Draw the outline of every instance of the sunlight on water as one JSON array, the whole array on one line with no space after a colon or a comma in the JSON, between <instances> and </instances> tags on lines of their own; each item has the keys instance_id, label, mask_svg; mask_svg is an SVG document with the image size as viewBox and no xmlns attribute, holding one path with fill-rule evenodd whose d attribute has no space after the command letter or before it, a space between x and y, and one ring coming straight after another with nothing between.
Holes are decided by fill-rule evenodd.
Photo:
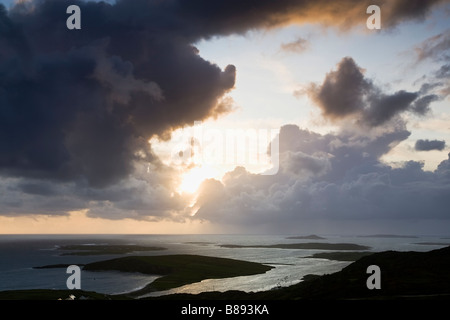
<instances>
[{"instance_id":1,"label":"sunlight on water","mask_svg":"<svg viewBox=\"0 0 450 320\"><path fill-rule=\"evenodd\" d=\"M273 269L263 274L221 279L209 279L196 283L165 291L155 292L141 296L141 297L158 296L176 293L187 293L196 294L208 291L219 291L224 292L230 290L237 290L249 292L265 291L275 289L278 287L286 287L298 283L303 276L309 274L319 274L332 273L340 270L350 263L344 262L331 262L320 259L300 259L299 263L291 266L278 265Z\"/></svg>"}]
</instances>

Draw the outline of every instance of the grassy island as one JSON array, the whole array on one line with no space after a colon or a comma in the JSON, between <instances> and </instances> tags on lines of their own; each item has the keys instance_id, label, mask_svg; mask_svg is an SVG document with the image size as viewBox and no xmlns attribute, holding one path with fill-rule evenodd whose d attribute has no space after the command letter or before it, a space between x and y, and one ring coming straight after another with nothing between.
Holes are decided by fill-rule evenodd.
<instances>
[{"instance_id":1,"label":"grassy island","mask_svg":"<svg viewBox=\"0 0 450 320\"><path fill-rule=\"evenodd\" d=\"M318 240L323 240L327 239L316 235L309 235L307 236L292 236L285 238L288 239L301 239Z\"/></svg>"},{"instance_id":2,"label":"grassy island","mask_svg":"<svg viewBox=\"0 0 450 320\"><path fill-rule=\"evenodd\" d=\"M164 255L160 256L131 256L86 264L83 270L98 271L112 270L126 272L137 272L145 274L162 275L157 279L146 287L135 294L142 294L146 292L165 290L200 281L206 279L226 278L231 277L253 275L263 273L269 271L273 267L257 263L223 258L194 255Z\"/></svg>"}]
</instances>

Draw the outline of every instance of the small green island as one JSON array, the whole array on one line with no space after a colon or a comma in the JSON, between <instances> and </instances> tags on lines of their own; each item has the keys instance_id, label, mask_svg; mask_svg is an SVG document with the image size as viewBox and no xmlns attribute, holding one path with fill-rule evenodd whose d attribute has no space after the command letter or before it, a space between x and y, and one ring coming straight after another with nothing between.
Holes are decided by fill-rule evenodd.
<instances>
[{"instance_id":1,"label":"small green island","mask_svg":"<svg viewBox=\"0 0 450 320\"><path fill-rule=\"evenodd\" d=\"M224 258L195 255L163 255L159 256L132 256L90 263L85 265L83 270L92 271L106 271L137 272L145 274L157 275L161 276L141 290L134 292L133 296L141 295L148 292L166 290L189 284L207 279L213 279L253 275L267 272L274 267L258 263Z\"/></svg>"},{"instance_id":2,"label":"small green island","mask_svg":"<svg viewBox=\"0 0 450 320\"><path fill-rule=\"evenodd\" d=\"M309 235L307 236L294 236L286 237L286 239L299 239L316 240L323 240L327 239L320 236L314 235Z\"/></svg>"},{"instance_id":3,"label":"small green island","mask_svg":"<svg viewBox=\"0 0 450 320\"><path fill-rule=\"evenodd\" d=\"M141 289L127 294L115 295L116 298L134 298L150 292L167 290L207 279L214 279L253 275L264 273L270 270L274 267L258 263L233 259L196 255L189 255L181 254L179 255L139 256L130 256L84 264L76 264L79 266L83 266L82 270L89 271L107 271L134 272L151 275L159 275L160 277ZM36 269L65 268L70 264L57 264L34 267Z\"/></svg>"},{"instance_id":4,"label":"small green island","mask_svg":"<svg viewBox=\"0 0 450 320\"><path fill-rule=\"evenodd\" d=\"M205 279L213 279L252 275L266 272L273 268L273 267L258 263L231 259L194 255L164 255L162 256L133 256L90 263L84 266L83 270L94 271L101 271L110 270L126 272L139 272L144 274L161 275L161 277L157 279L138 292L133 295L139 295L148 292L166 290L201 281Z\"/></svg>"}]
</instances>

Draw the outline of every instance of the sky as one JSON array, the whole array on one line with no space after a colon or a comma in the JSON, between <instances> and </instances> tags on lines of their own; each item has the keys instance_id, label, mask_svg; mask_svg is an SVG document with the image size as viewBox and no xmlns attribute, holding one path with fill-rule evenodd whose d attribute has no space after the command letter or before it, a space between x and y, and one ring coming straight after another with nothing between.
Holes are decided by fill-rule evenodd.
<instances>
[{"instance_id":1,"label":"sky","mask_svg":"<svg viewBox=\"0 0 450 320\"><path fill-rule=\"evenodd\" d=\"M352 1L260 0L256 1L158 0L77 1L51 0L0 0L0 89L0 234L51 233L147 233L354 234L425 234L448 235L450 228L450 18L450 1ZM79 6L81 29L67 29L68 5ZM380 30L367 27L372 13L366 11L370 4L380 6Z\"/></svg>"}]
</instances>

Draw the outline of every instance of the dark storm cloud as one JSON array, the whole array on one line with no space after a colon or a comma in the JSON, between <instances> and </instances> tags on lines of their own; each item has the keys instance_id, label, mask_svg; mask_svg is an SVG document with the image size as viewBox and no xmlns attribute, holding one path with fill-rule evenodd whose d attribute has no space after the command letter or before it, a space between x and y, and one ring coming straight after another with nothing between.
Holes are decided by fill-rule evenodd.
<instances>
[{"instance_id":1,"label":"dark storm cloud","mask_svg":"<svg viewBox=\"0 0 450 320\"><path fill-rule=\"evenodd\" d=\"M409 109L415 112L426 112L428 109L423 110L419 108L414 108L412 104L418 97L418 93L401 90L391 94L382 94L384 93L375 94L369 98L370 106L365 111L364 120L371 125L375 126L383 124L398 114Z\"/></svg>"},{"instance_id":2,"label":"dark storm cloud","mask_svg":"<svg viewBox=\"0 0 450 320\"><path fill-rule=\"evenodd\" d=\"M309 90L309 92L313 99L322 109L324 116L332 118L341 118L361 111L364 104L364 98L374 86L368 80L364 78L363 70L357 66L353 59L349 57L344 57L339 63L336 70L328 73L320 86L313 84Z\"/></svg>"},{"instance_id":3,"label":"dark storm cloud","mask_svg":"<svg viewBox=\"0 0 450 320\"><path fill-rule=\"evenodd\" d=\"M220 67L205 60L193 45L202 39L295 23L318 23L343 29L365 25L367 5L378 4L386 11L384 26L393 26L409 19L422 19L439 1L420 1L410 6L403 1L341 1L337 6L327 1L270 0L246 1L212 1L202 0L182 1L120 0L115 3L50 0L20 2L8 12L0 5L0 161L2 214L47 212L53 214L89 207L91 216L107 216L109 211L120 218L120 212L128 210L134 218L149 215L160 216L171 210L179 210L183 200L173 198L174 173L160 163L149 147L147 140L155 135L168 139L172 130L209 117L217 117L230 111L233 105L222 98L235 86L236 68L232 65ZM67 5L79 5L82 13L81 30L70 31L66 27ZM319 162L316 155L295 154L294 160L309 166L309 172L327 172L326 162ZM140 172L148 167L165 173L143 177ZM357 105L352 105L347 113L355 112ZM130 195L129 201L120 195Z\"/></svg>"},{"instance_id":4,"label":"dark storm cloud","mask_svg":"<svg viewBox=\"0 0 450 320\"><path fill-rule=\"evenodd\" d=\"M368 6L379 5L383 12L383 24L387 27L392 27L404 21L413 20L423 20L434 6L449 1L445 0L415 1L402 0L388 1L369 1L345 0L334 3L324 0L313 1L303 0L280 0L276 1L266 0L259 0L241 1L237 0L219 1L195 0L191 1L173 1L172 4L189 19L192 19L193 23L190 29L204 29L216 34L242 33L255 28L265 28L294 23L318 23L330 26L336 26L343 29L359 26L365 27L367 17L365 13Z\"/></svg>"},{"instance_id":5,"label":"dark storm cloud","mask_svg":"<svg viewBox=\"0 0 450 320\"><path fill-rule=\"evenodd\" d=\"M369 79L364 76L364 70L358 66L351 57L345 57L338 64L336 69L328 73L321 85L311 84L307 92L312 99L321 109L324 117L334 120L346 118L354 118L357 122L374 127L384 124L403 112L410 111L419 115L425 115L430 110L429 106L431 102L439 100L438 96L434 94L423 94L430 90L423 89L417 92L410 92L403 90L398 91L391 94L384 92Z\"/></svg>"},{"instance_id":6,"label":"dark storm cloud","mask_svg":"<svg viewBox=\"0 0 450 320\"><path fill-rule=\"evenodd\" d=\"M153 135L166 136L172 129L209 117L228 112L230 106L218 103L220 98L235 85L235 67L230 65L223 70L200 57L182 35L174 34L172 28L183 28L171 20L165 20L154 13L168 9L151 1L124 1L117 4L70 2L79 5L82 11L82 31L69 31L65 26L67 1L37 1L33 5L15 6L8 16L5 11L1 11L1 32L0 97L2 108L0 128L1 146L0 171L7 175L66 180L86 179L93 187L105 187L121 180L133 172L137 151L145 155L143 160L153 161L147 141Z\"/></svg>"},{"instance_id":7,"label":"dark storm cloud","mask_svg":"<svg viewBox=\"0 0 450 320\"><path fill-rule=\"evenodd\" d=\"M385 23L389 26L395 26L399 21L403 21L412 19L419 20L424 20L432 7L438 4L443 3L448 3L448 0L438 1L407 0L400 0L398 1L383 1L380 5L383 11L383 20L386 19ZM373 4L378 4L376 0Z\"/></svg>"},{"instance_id":8,"label":"dark storm cloud","mask_svg":"<svg viewBox=\"0 0 450 320\"><path fill-rule=\"evenodd\" d=\"M415 146L415 150L420 151L426 151L437 150L442 151L445 147L445 141L443 140L429 140L427 139L425 140L420 139L416 141Z\"/></svg>"}]
</instances>

